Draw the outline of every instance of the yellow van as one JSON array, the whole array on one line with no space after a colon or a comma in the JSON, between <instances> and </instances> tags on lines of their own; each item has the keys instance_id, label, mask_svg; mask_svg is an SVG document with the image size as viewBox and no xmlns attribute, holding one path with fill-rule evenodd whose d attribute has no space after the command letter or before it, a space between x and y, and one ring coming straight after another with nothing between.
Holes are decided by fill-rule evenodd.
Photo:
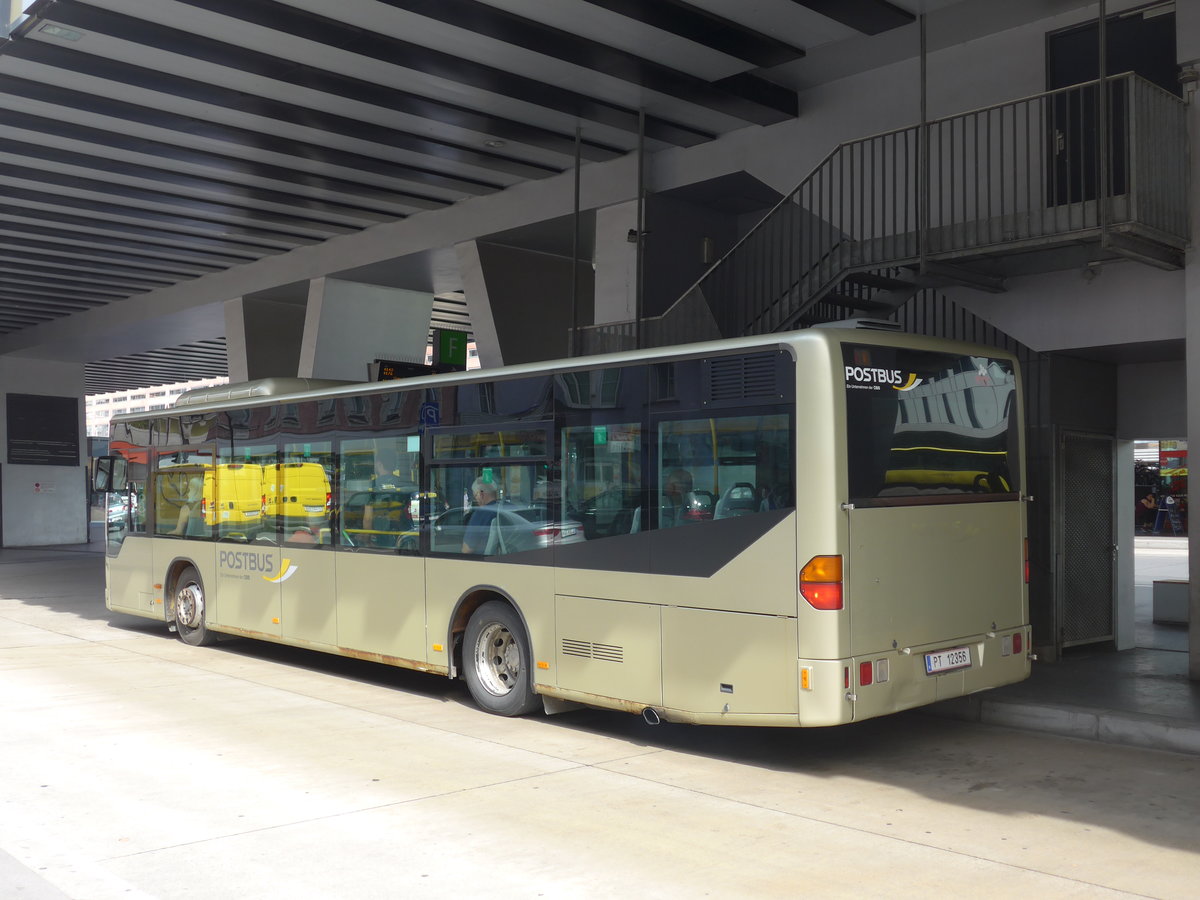
<instances>
[{"instance_id":1,"label":"yellow van","mask_svg":"<svg viewBox=\"0 0 1200 900\"><path fill-rule=\"evenodd\" d=\"M255 464L182 464L159 468L155 475L156 532L160 534L178 534L188 536L205 536L211 533L212 526L217 525L221 535L256 532L261 528L266 504L262 467Z\"/></svg>"},{"instance_id":2,"label":"yellow van","mask_svg":"<svg viewBox=\"0 0 1200 900\"><path fill-rule=\"evenodd\" d=\"M281 524L286 530L297 527L323 529L328 527L331 498L331 485L323 465L313 462L288 462L275 465L273 475L271 466L266 466L266 515L268 524Z\"/></svg>"}]
</instances>

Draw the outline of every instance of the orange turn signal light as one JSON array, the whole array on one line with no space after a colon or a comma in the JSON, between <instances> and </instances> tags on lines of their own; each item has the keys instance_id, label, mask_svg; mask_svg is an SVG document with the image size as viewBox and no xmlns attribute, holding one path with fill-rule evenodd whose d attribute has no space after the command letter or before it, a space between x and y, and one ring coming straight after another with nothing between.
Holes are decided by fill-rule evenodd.
<instances>
[{"instance_id":1,"label":"orange turn signal light","mask_svg":"<svg viewBox=\"0 0 1200 900\"><path fill-rule=\"evenodd\" d=\"M840 555L813 557L799 572L799 589L801 594L810 605L819 610L839 610L843 608L842 576L843 578L842 559Z\"/></svg>"}]
</instances>

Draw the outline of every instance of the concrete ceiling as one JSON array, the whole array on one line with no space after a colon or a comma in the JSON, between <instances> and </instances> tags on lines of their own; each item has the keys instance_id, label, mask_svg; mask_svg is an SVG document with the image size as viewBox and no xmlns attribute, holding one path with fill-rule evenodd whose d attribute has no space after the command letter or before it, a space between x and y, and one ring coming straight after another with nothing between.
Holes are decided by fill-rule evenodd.
<instances>
[{"instance_id":1,"label":"concrete ceiling","mask_svg":"<svg viewBox=\"0 0 1200 900\"><path fill-rule=\"evenodd\" d=\"M1017 19L1032 0L971 3L863 0L340 0L36 0L0 48L0 352L29 351L49 323L169 287L572 169L577 146L584 162L613 160L637 149L641 108L647 151L695 146L734 130L799 116L797 90L916 50L914 11L943 12L936 40L945 44L998 24L963 10L1008 8ZM211 312L162 334L130 322L124 344L96 341L98 357L86 359L88 392L226 374L220 295L213 294ZM388 266L342 275L387 282ZM280 296L304 297L304 282L279 286ZM452 318L462 297L448 292L442 304ZM453 266L435 255L411 265ZM1079 4L1044 0L1039 9Z\"/></svg>"}]
</instances>

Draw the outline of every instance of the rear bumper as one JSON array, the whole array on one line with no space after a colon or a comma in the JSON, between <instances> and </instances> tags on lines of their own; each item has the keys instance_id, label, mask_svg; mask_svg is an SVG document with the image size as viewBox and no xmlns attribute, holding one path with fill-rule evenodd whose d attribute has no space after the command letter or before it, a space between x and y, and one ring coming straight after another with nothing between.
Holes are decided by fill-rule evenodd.
<instances>
[{"instance_id":1,"label":"rear bumper","mask_svg":"<svg viewBox=\"0 0 1200 900\"><path fill-rule=\"evenodd\" d=\"M1028 624L928 645L893 649L836 660L799 660L799 716L801 725L829 725L849 723L967 695L1023 680L1030 675L1030 630ZM926 673L926 653L964 647L970 651L971 666L935 674ZM1013 652L1013 635L1020 635L1021 651Z\"/></svg>"}]
</instances>

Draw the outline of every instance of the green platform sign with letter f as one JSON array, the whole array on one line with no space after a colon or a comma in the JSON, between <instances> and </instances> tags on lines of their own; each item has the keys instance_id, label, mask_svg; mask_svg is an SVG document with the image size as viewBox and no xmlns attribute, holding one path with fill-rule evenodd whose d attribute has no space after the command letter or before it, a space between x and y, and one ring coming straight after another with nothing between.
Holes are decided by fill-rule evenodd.
<instances>
[{"instance_id":1,"label":"green platform sign with letter f","mask_svg":"<svg viewBox=\"0 0 1200 900\"><path fill-rule=\"evenodd\" d=\"M467 359L467 336L466 332L437 329L433 335L433 356L432 361L435 366L452 366L456 368L465 370Z\"/></svg>"}]
</instances>

